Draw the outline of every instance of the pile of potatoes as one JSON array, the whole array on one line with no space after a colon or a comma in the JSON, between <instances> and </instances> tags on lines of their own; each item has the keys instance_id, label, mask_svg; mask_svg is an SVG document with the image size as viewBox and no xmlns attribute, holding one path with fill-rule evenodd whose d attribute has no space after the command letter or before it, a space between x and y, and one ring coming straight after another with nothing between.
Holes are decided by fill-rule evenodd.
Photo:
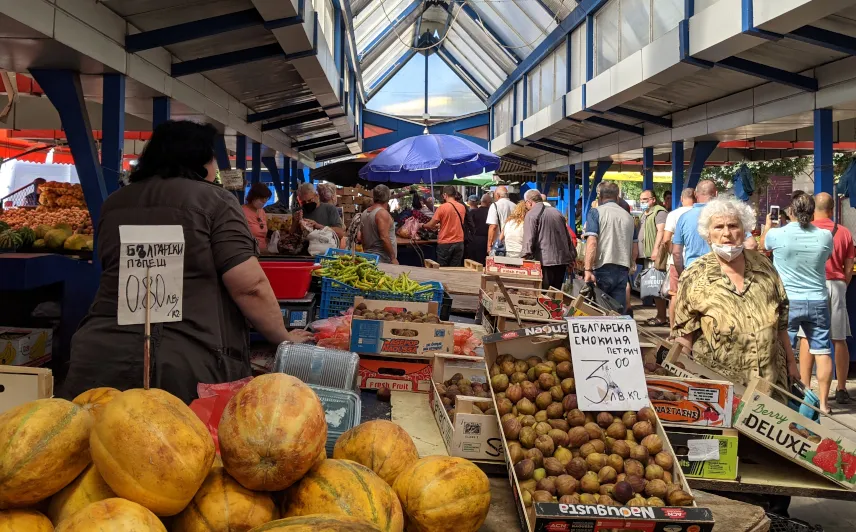
<instances>
[{"instance_id":1,"label":"pile of potatoes","mask_svg":"<svg viewBox=\"0 0 856 532\"><path fill-rule=\"evenodd\" d=\"M366 304L362 303L355 308L354 313L355 316L360 316L365 319L388 321L410 322L417 323L432 323L436 324L440 323L439 317L435 314L429 314L419 311L406 311L389 308L381 310L368 310Z\"/></svg>"}]
</instances>

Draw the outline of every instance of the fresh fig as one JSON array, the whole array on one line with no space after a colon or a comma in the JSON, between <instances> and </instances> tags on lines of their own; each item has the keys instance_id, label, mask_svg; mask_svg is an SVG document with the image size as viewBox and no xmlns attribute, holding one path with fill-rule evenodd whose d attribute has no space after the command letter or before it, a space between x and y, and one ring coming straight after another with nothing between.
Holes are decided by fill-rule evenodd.
<instances>
[{"instance_id":1,"label":"fresh fig","mask_svg":"<svg viewBox=\"0 0 856 532\"><path fill-rule=\"evenodd\" d=\"M538 363L534 368L534 373L537 380L540 376L540 375L545 373L550 374L553 372L551 366L545 363Z\"/></svg>"},{"instance_id":2,"label":"fresh fig","mask_svg":"<svg viewBox=\"0 0 856 532\"><path fill-rule=\"evenodd\" d=\"M589 440L589 434L584 427L576 426L569 431L569 446L573 448L578 448L586 444Z\"/></svg>"},{"instance_id":3,"label":"fresh fig","mask_svg":"<svg viewBox=\"0 0 856 532\"><path fill-rule=\"evenodd\" d=\"M552 457L544 458L544 468L549 478L550 477L555 477L561 475L565 473L564 467L556 458Z\"/></svg>"},{"instance_id":4,"label":"fresh fig","mask_svg":"<svg viewBox=\"0 0 856 532\"><path fill-rule=\"evenodd\" d=\"M598 414L596 421L598 425L604 429L608 428L612 423L614 418L613 415L608 412L602 412Z\"/></svg>"},{"instance_id":5,"label":"fresh fig","mask_svg":"<svg viewBox=\"0 0 856 532\"><path fill-rule=\"evenodd\" d=\"M506 396L512 403L516 403L523 398L523 394L522 387L518 384L510 384L506 390Z\"/></svg>"},{"instance_id":6,"label":"fresh fig","mask_svg":"<svg viewBox=\"0 0 856 532\"><path fill-rule=\"evenodd\" d=\"M644 477L645 469L642 464L638 461L634 459L626 459L624 465L624 472L629 476L635 476Z\"/></svg>"},{"instance_id":7,"label":"fresh fig","mask_svg":"<svg viewBox=\"0 0 856 532\"><path fill-rule=\"evenodd\" d=\"M528 415L524 415L520 420L520 421L523 427L527 426L531 427L535 425L537 422L534 416Z\"/></svg>"},{"instance_id":8,"label":"fresh fig","mask_svg":"<svg viewBox=\"0 0 856 532\"><path fill-rule=\"evenodd\" d=\"M526 381L520 384L523 392L524 397L531 401L535 401L539 393L541 393L540 389L533 383L529 381Z\"/></svg>"},{"instance_id":9,"label":"fresh fig","mask_svg":"<svg viewBox=\"0 0 856 532\"><path fill-rule=\"evenodd\" d=\"M530 401L525 397L517 402L516 405L518 413L524 415L532 415L536 413L536 406Z\"/></svg>"},{"instance_id":10,"label":"fresh fig","mask_svg":"<svg viewBox=\"0 0 856 532\"><path fill-rule=\"evenodd\" d=\"M664 471L663 475L663 479L667 484L671 484L673 481L673 474L669 471Z\"/></svg>"},{"instance_id":11,"label":"fresh fig","mask_svg":"<svg viewBox=\"0 0 856 532\"><path fill-rule=\"evenodd\" d=\"M616 455L617 455L624 459L628 458L630 455L630 447L628 443L624 440L616 440L611 447L611 452Z\"/></svg>"},{"instance_id":12,"label":"fresh fig","mask_svg":"<svg viewBox=\"0 0 856 532\"><path fill-rule=\"evenodd\" d=\"M548 419L559 419L563 417L564 411L560 403L551 403L546 409Z\"/></svg>"},{"instance_id":13,"label":"fresh fig","mask_svg":"<svg viewBox=\"0 0 856 532\"><path fill-rule=\"evenodd\" d=\"M535 416L536 422L540 423L544 422L544 423L548 421L548 418L546 410L540 410L535 413Z\"/></svg>"},{"instance_id":14,"label":"fresh fig","mask_svg":"<svg viewBox=\"0 0 856 532\"><path fill-rule=\"evenodd\" d=\"M580 454L583 458L587 458L589 455L594 454L598 452L594 445L590 441L580 446Z\"/></svg>"},{"instance_id":15,"label":"fresh fig","mask_svg":"<svg viewBox=\"0 0 856 532\"><path fill-rule=\"evenodd\" d=\"M659 453L663 450L663 444L662 440L658 434L652 434L645 437L639 444L647 448L649 455L653 456Z\"/></svg>"},{"instance_id":16,"label":"fresh fig","mask_svg":"<svg viewBox=\"0 0 856 532\"><path fill-rule=\"evenodd\" d=\"M536 482L539 481L547 476L546 474L546 470L542 467L535 469L535 470L533 474L533 478Z\"/></svg>"},{"instance_id":17,"label":"fresh fig","mask_svg":"<svg viewBox=\"0 0 856 532\"><path fill-rule=\"evenodd\" d=\"M529 366L525 360L515 360L514 364L515 366L515 372L520 372L524 373L529 370Z\"/></svg>"},{"instance_id":18,"label":"fresh fig","mask_svg":"<svg viewBox=\"0 0 856 532\"><path fill-rule=\"evenodd\" d=\"M666 484L663 480L655 479L648 482L645 488L645 494L649 497L656 497L661 499L665 499L667 492L667 488Z\"/></svg>"},{"instance_id":19,"label":"fresh fig","mask_svg":"<svg viewBox=\"0 0 856 532\"><path fill-rule=\"evenodd\" d=\"M537 435L534 428L530 427L523 427L520 431L518 438L518 440L523 447L527 449L532 448L534 445Z\"/></svg>"},{"instance_id":20,"label":"fresh fig","mask_svg":"<svg viewBox=\"0 0 856 532\"><path fill-rule=\"evenodd\" d=\"M606 431L606 435L617 440L623 440L626 435L626 428L624 424L620 421L616 420L607 427Z\"/></svg>"},{"instance_id":21,"label":"fresh fig","mask_svg":"<svg viewBox=\"0 0 856 532\"><path fill-rule=\"evenodd\" d=\"M491 365L489 372L489 376L492 378L495 376L500 374L501 372L500 368L498 364L495 363Z\"/></svg>"},{"instance_id":22,"label":"fresh fig","mask_svg":"<svg viewBox=\"0 0 856 532\"><path fill-rule=\"evenodd\" d=\"M521 447L518 442L511 442L517 444L513 446L509 443L509 457L511 458L512 464L517 464L525 458L525 453Z\"/></svg>"},{"instance_id":23,"label":"fresh fig","mask_svg":"<svg viewBox=\"0 0 856 532\"><path fill-rule=\"evenodd\" d=\"M647 506L647 500L642 496L637 494L633 499L629 500L626 504L626 506L631 507L642 507Z\"/></svg>"},{"instance_id":24,"label":"fresh fig","mask_svg":"<svg viewBox=\"0 0 856 532\"><path fill-rule=\"evenodd\" d=\"M655 464L653 465L648 465L645 469L645 476L646 480L650 481L657 480L662 480L663 474L663 468Z\"/></svg>"},{"instance_id":25,"label":"fresh fig","mask_svg":"<svg viewBox=\"0 0 856 532\"><path fill-rule=\"evenodd\" d=\"M491 386L495 392L505 392L509 385L509 377L502 373L501 373L491 378Z\"/></svg>"},{"instance_id":26,"label":"fresh fig","mask_svg":"<svg viewBox=\"0 0 856 532\"><path fill-rule=\"evenodd\" d=\"M660 452L655 455L654 459L656 464L660 466L664 471L671 471L673 467L674 461L671 455L665 452Z\"/></svg>"},{"instance_id":27,"label":"fresh fig","mask_svg":"<svg viewBox=\"0 0 856 532\"><path fill-rule=\"evenodd\" d=\"M508 440L517 440L521 431L522 427L521 423L517 419L511 418L513 419L508 419L502 424L503 432Z\"/></svg>"},{"instance_id":28,"label":"fresh fig","mask_svg":"<svg viewBox=\"0 0 856 532\"><path fill-rule=\"evenodd\" d=\"M544 461L544 457L540 450L534 447L525 451L525 457L533 461L535 468L542 468Z\"/></svg>"},{"instance_id":29,"label":"fresh fig","mask_svg":"<svg viewBox=\"0 0 856 532\"><path fill-rule=\"evenodd\" d=\"M539 387L543 390L549 390L552 386L556 385L556 378L550 373L541 373L538 378Z\"/></svg>"},{"instance_id":30,"label":"fresh fig","mask_svg":"<svg viewBox=\"0 0 856 532\"><path fill-rule=\"evenodd\" d=\"M644 407L637 412L638 421L649 421L653 426L656 422L657 418L656 412L650 407Z\"/></svg>"},{"instance_id":31,"label":"fresh fig","mask_svg":"<svg viewBox=\"0 0 856 532\"><path fill-rule=\"evenodd\" d=\"M584 494L580 494L579 499L580 504L589 505L594 505L598 504L598 499L599 495L587 493L582 493Z\"/></svg>"},{"instance_id":32,"label":"fresh fig","mask_svg":"<svg viewBox=\"0 0 856 532\"><path fill-rule=\"evenodd\" d=\"M550 393L545 391L539 394L535 400L535 404L539 410L544 410L554 401Z\"/></svg>"},{"instance_id":33,"label":"fresh fig","mask_svg":"<svg viewBox=\"0 0 856 532\"><path fill-rule=\"evenodd\" d=\"M630 484L636 493L643 493L646 486L647 482L643 477L634 475L630 475L626 477L626 482Z\"/></svg>"},{"instance_id":34,"label":"fresh fig","mask_svg":"<svg viewBox=\"0 0 856 532\"><path fill-rule=\"evenodd\" d=\"M557 495L556 494L555 480L553 476L548 476L538 481L536 487L536 491L544 491L548 492L553 496Z\"/></svg>"},{"instance_id":35,"label":"fresh fig","mask_svg":"<svg viewBox=\"0 0 856 532\"><path fill-rule=\"evenodd\" d=\"M565 347L560 347L553 348L552 352L552 356L549 360L557 364L571 360L571 355L569 350Z\"/></svg>"},{"instance_id":36,"label":"fresh fig","mask_svg":"<svg viewBox=\"0 0 856 532\"><path fill-rule=\"evenodd\" d=\"M674 506L691 506L694 501L693 497L682 490L674 490L668 494L667 498L669 505Z\"/></svg>"},{"instance_id":37,"label":"fresh fig","mask_svg":"<svg viewBox=\"0 0 856 532\"><path fill-rule=\"evenodd\" d=\"M567 411L566 419L571 427L582 427L586 424L585 418L585 414L577 408Z\"/></svg>"},{"instance_id":38,"label":"fresh fig","mask_svg":"<svg viewBox=\"0 0 856 532\"><path fill-rule=\"evenodd\" d=\"M603 440L595 439L589 441L598 453L605 453L605 443Z\"/></svg>"},{"instance_id":39,"label":"fresh fig","mask_svg":"<svg viewBox=\"0 0 856 532\"><path fill-rule=\"evenodd\" d=\"M561 496L558 502L561 504L571 505L580 504L580 495L576 493L573 494Z\"/></svg>"},{"instance_id":40,"label":"fresh fig","mask_svg":"<svg viewBox=\"0 0 856 532\"><path fill-rule=\"evenodd\" d=\"M563 409L567 412L569 412L577 408L578 404L576 394L568 394L563 397L562 402Z\"/></svg>"},{"instance_id":41,"label":"fresh fig","mask_svg":"<svg viewBox=\"0 0 856 532\"><path fill-rule=\"evenodd\" d=\"M542 360L541 358L536 356L532 356L526 359L526 361L529 368L533 368L543 361Z\"/></svg>"},{"instance_id":42,"label":"fresh fig","mask_svg":"<svg viewBox=\"0 0 856 532\"><path fill-rule=\"evenodd\" d=\"M524 459L514 465L515 474L519 480L527 480L531 478L534 472L534 465L532 461L528 459Z\"/></svg>"},{"instance_id":43,"label":"fresh fig","mask_svg":"<svg viewBox=\"0 0 856 532\"><path fill-rule=\"evenodd\" d=\"M630 427L636 424L638 420L636 412L628 411L623 414L621 419L624 425Z\"/></svg>"},{"instance_id":44,"label":"fresh fig","mask_svg":"<svg viewBox=\"0 0 856 532\"><path fill-rule=\"evenodd\" d=\"M607 459L607 464L614 469L619 474L623 472L624 465L624 461L622 457L616 454L610 454Z\"/></svg>"},{"instance_id":45,"label":"fresh fig","mask_svg":"<svg viewBox=\"0 0 856 532\"><path fill-rule=\"evenodd\" d=\"M630 454L630 458L638 461L641 463L646 464L649 457L649 454L647 448L641 445L637 445L631 449Z\"/></svg>"},{"instance_id":46,"label":"fresh fig","mask_svg":"<svg viewBox=\"0 0 856 532\"><path fill-rule=\"evenodd\" d=\"M504 361L500 366L501 372L509 377L515 373L515 369L514 362L510 361Z\"/></svg>"},{"instance_id":47,"label":"fresh fig","mask_svg":"<svg viewBox=\"0 0 856 532\"><path fill-rule=\"evenodd\" d=\"M553 401L561 404L562 401L565 395L560 386L555 385L550 388L549 392L552 397Z\"/></svg>"},{"instance_id":48,"label":"fresh fig","mask_svg":"<svg viewBox=\"0 0 856 532\"><path fill-rule=\"evenodd\" d=\"M565 467L566 472L573 477L578 480L582 479L584 475L588 472L588 466L585 460L579 457L574 457Z\"/></svg>"},{"instance_id":49,"label":"fresh fig","mask_svg":"<svg viewBox=\"0 0 856 532\"><path fill-rule=\"evenodd\" d=\"M566 474L559 474L554 482L558 496L570 495L574 493L578 490L579 485L578 481L571 476Z\"/></svg>"},{"instance_id":50,"label":"fresh fig","mask_svg":"<svg viewBox=\"0 0 856 532\"><path fill-rule=\"evenodd\" d=\"M565 447L558 447L554 452L554 457L561 463L565 466L572 460L573 456L571 451Z\"/></svg>"},{"instance_id":51,"label":"fresh fig","mask_svg":"<svg viewBox=\"0 0 856 532\"><path fill-rule=\"evenodd\" d=\"M627 482L618 482L614 485L613 492L613 496L618 502L625 503L634 497L634 493L633 487Z\"/></svg>"},{"instance_id":52,"label":"fresh fig","mask_svg":"<svg viewBox=\"0 0 856 532\"><path fill-rule=\"evenodd\" d=\"M599 492L600 484L597 473L590 471L584 475L580 481L580 489L584 492L594 494L598 494Z\"/></svg>"},{"instance_id":53,"label":"fresh fig","mask_svg":"<svg viewBox=\"0 0 856 532\"><path fill-rule=\"evenodd\" d=\"M534 473L533 478L525 481L519 481L519 485L521 489L525 491L534 492L536 488L537 482L534 478Z\"/></svg>"},{"instance_id":54,"label":"fresh fig","mask_svg":"<svg viewBox=\"0 0 856 532\"><path fill-rule=\"evenodd\" d=\"M605 506L620 506L613 498L608 495L600 495L598 498L598 504Z\"/></svg>"},{"instance_id":55,"label":"fresh fig","mask_svg":"<svg viewBox=\"0 0 856 532\"><path fill-rule=\"evenodd\" d=\"M533 504L532 495L533 491L531 491L523 490L522 493L521 498L522 496L522 502L525 507L531 506Z\"/></svg>"},{"instance_id":56,"label":"fresh fig","mask_svg":"<svg viewBox=\"0 0 856 532\"><path fill-rule=\"evenodd\" d=\"M650 507L663 507L665 506L665 502L660 498L656 497L649 497L647 500L647 505Z\"/></svg>"},{"instance_id":57,"label":"fresh fig","mask_svg":"<svg viewBox=\"0 0 856 532\"><path fill-rule=\"evenodd\" d=\"M632 428L634 436L637 440L641 440L653 433L653 428L650 422L646 421L640 421L634 424Z\"/></svg>"},{"instance_id":58,"label":"fresh fig","mask_svg":"<svg viewBox=\"0 0 856 532\"><path fill-rule=\"evenodd\" d=\"M514 372L510 378L510 382L513 384L518 384L523 382L527 380L528 378L525 372Z\"/></svg>"},{"instance_id":59,"label":"fresh fig","mask_svg":"<svg viewBox=\"0 0 856 532\"><path fill-rule=\"evenodd\" d=\"M614 483L617 477L617 473L615 469L607 465L602 468L598 471L598 479L601 484L607 484Z\"/></svg>"},{"instance_id":60,"label":"fresh fig","mask_svg":"<svg viewBox=\"0 0 856 532\"><path fill-rule=\"evenodd\" d=\"M561 380L560 386L565 394L575 393L575 381L573 377L568 377Z\"/></svg>"},{"instance_id":61,"label":"fresh fig","mask_svg":"<svg viewBox=\"0 0 856 532\"><path fill-rule=\"evenodd\" d=\"M538 436L543 435L548 433L552 428L548 423L544 422L538 422L534 427Z\"/></svg>"},{"instance_id":62,"label":"fresh fig","mask_svg":"<svg viewBox=\"0 0 856 532\"><path fill-rule=\"evenodd\" d=\"M553 441L555 448L563 447L567 447L569 438L568 433L558 429L551 429L547 434Z\"/></svg>"},{"instance_id":63,"label":"fresh fig","mask_svg":"<svg viewBox=\"0 0 856 532\"><path fill-rule=\"evenodd\" d=\"M597 424L593 422L587 422L584 427L588 433L591 440L598 439L603 439L604 435L603 429Z\"/></svg>"},{"instance_id":64,"label":"fresh fig","mask_svg":"<svg viewBox=\"0 0 856 532\"><path fill-rule=\"evenodd\" d=\"M564 361L557 364L556 371L558 377L562 379L569 378L573 377L573 367L569 361Z\"/></svg>"},{"instance_id":65,"label":"fresh fig","mask_svg":"<svg viewBox=\"0 0 856 532\"><path fill-rule=\"evenodd\" d=\"M614 493L614 488L615 484L613 483L609 483L611 484L601 484L599 492L600 495L608 495L612 497Z\"/></svg>"},{"instance_id":66,"label":"fresh fig","mask_svg":"<svg viewBox=\"0 0 856 532\"><path fill-rule=\"evenodd\" d=\"M562 430L566 432L570 432L570 426L566 420L562 419L548 419L547 423L553 428L556 429Z\"/></svg>"},{"instance_id":67,"label":"fresh fig","mask_svg":"<svg viewBox=\"0 0 856 532\"><path fill-rule=\"evenodd\" d=\"M551 503L553 500L553 494L547 491L540 490L536 490L532 495L532 503Z\"/></svg>"},{"instance_id":68,"label":"fresh fig","mask_svg":"<svg viewBox=\"0 0 856 532\"><path fill-rule=\"evenodd\" d=\"M555 449L553 441L549 436L545 435L541 435L536 438L535 443L535 447L539 449L545 457L551 457Z\"/></svg>"},{"instance_id":69,"label":"fresh fig","mask_svg":"<svg viewBox=\"0 0 856 532\"><path fill-rule=\"evenodd\" d=\"M607 460L606 455L599 453L589 454L585 459L587 464L590 471L598 472L601 469L606 466Z\"/></svg>"}]
</instances>

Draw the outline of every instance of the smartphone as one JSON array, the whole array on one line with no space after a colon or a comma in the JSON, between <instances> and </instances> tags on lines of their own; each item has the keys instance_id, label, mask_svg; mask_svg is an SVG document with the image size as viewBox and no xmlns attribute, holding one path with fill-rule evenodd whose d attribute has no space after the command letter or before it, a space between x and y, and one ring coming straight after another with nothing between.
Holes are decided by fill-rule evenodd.
<instances>
[{"instance_id":1,"label":"smartphone","mask_svg":"<svg viewBox=\"0 0 856 532\"><path fill-rule=\"evenodd\" d=\"M778 224L780 219L779 215L780 211L780 207L776 205L771 205L770 208L770 214L771 220L774 224Z\"/></svg>"}]
</instances>

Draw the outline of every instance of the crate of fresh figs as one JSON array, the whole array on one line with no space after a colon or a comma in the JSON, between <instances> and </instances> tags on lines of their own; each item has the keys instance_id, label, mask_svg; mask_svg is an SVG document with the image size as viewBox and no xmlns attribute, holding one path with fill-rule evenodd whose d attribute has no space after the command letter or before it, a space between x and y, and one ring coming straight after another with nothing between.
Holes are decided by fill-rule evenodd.
<instances>
[{"instance_id":1,"label":"crate of fresh figs","mask_svg":"<svg viewBox=\"0 0 856 532\"><path fill-rule=\"evenodd\" d=\"M485 361L513 489L524 530L569 530L573 520L573 530L690 530L705 532L713 529L713 519L710 510L697 507L655 411L649 406L637 411L615 412L582 412L578 405L573 367L568 343L567 324L498 333L484 338Z\"/></svg>"}]
</instances>

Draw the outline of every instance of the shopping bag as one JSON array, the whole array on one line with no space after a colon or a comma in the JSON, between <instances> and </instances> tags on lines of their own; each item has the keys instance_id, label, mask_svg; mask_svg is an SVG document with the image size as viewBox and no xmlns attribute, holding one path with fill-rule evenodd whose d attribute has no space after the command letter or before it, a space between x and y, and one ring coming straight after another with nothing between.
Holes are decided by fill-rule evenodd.
<instances>
[{"instance_id":1,"label":"shopping bag","mask_svg":"<svg viewBox=\"0 0 856 532\"><path fill-rule=\"evenodd\" d=\"M660 291L666 277L665 273L652 267L645 270L639 275L640 279L640 298L643 300L648 297L660 297Z\"/></svg>"},{"instance_id":2,"label":"shopping bag","mask_svg":"<svg viewBox=\"0 0 856 532\"><path fill-rule=\"evenodd\" d=\"M494 242L491 248L490 256L506 256L506 248L503 240L498 239L494 241Z\"/></svg>"},{"instance_id":3,"label":"shopping bag","mask_svg":"<svg viewBox=\"0 0 856 532\"><path fill-rule=\"evenodd\" d=\"M819 408L820 404L819 399L815 393L811 390L806 388L800 381L794 380L791 385L790 393L797 397L801 398L805 404L801 403L790 398L788 400L788 406L793 410L797 411L803 416L813 421L819 422L820 417L820 413L806 405L810 405L815 408Z\"/></svg>"},{"instance_id":4,"label":"shopping bag","mask_svg":"<svg viewBox=\"0 0 856 532\"><path fill-rule=\"evenodd\" d=\"M667 273L663 282L660 289L660 297L664 299L670 299L671 295L669 293L671 289L671 278Z\"/></svg>"},{"instance_id":5,"label":"shopping bag","mask_svg":"<svg viewBox=\"0 0 856 532\"><path fill-rule=\"evenodd\" d=\"M277 229L277 231L273 231L269 240L267 252L274 254L279 254L279 243L281 238L280 233Z\"/></svg>"},{"instance_id":6,"label":"shopping bag","mask_svg":"<svg viewBox=\"0 0 856 532\"><path fill-rule=\"evenodd\" d=\"M240 389L253 379L253 377L247 377L240 380L231 382L214 384L198 383L197 388L198 399L191 402L190 408L207 427L214 441L216 451L219 455L218 427L221 417L229 401Z\"/></svg>"},{"instance_id":7,"label":"shopping bag","mask_svg":"<svg viewBox=\"0 0 856 532\"><path fill-rule=\"evenodd\" d=\"M310 255L324 255L329 248L336 248L339 244L339 239L335 232L330 227L324 227L324 228L311 231L307 237L309 244L308 251Z\"/></svg>"}]
</instances>

